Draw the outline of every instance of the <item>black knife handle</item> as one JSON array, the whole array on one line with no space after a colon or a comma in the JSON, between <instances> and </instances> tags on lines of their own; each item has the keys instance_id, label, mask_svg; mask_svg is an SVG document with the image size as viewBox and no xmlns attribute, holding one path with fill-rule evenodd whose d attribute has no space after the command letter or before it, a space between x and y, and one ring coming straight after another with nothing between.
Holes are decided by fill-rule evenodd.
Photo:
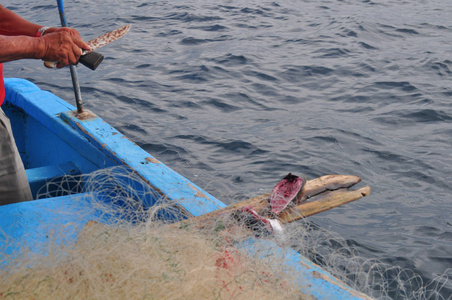
<instances>
[{"instance_id":1,"label":"black knife handle","mask_svg":"<svg viewBox=\"0 0 452 300\"><path fill-rule=\"evenodd\" d=\"M103 60L104 58L105 57L101 54L97 52L90 52L80 57L79 62L85 66L91 69L91 70L95 70Z\"/></svg>"}]
</instances>

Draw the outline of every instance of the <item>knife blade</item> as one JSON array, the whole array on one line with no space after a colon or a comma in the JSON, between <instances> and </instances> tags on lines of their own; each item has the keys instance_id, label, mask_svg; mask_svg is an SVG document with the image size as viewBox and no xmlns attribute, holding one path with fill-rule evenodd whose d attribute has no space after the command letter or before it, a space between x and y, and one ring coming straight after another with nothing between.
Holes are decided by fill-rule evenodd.
<instances>
[{"instance_id":1,"label":"knife blade","mask_svg":"<svg viewBox=\"0 0 452 300\"><path fill-rule=\"evenodd\" d=\"M79 62L91 69L95 70L102 61L104 57L99 53L94 51L120 38L126 34L130 29L132 25L128 24L112 31L104 34L98 37L87 42L90 47L90 50L83 50L81 58L80 56ZM54 68L58 62L51 62L45 61L44 65L49 68Z\"/></svg>"},{"instance_id":2,"label":"knife blade","mask_svg":"<svg viewBox=\"0 0 452 300\"><path fill-rule=\"evenodd\" d=\"M123 36L130 30L131 26L132 25L128 24L110 32L104 34L98 37L87 42L87 43L90 47L90 50L84 50L82 55L86 55L86 54L94 51L120 38Z\"/></svg>"}]
</instances>

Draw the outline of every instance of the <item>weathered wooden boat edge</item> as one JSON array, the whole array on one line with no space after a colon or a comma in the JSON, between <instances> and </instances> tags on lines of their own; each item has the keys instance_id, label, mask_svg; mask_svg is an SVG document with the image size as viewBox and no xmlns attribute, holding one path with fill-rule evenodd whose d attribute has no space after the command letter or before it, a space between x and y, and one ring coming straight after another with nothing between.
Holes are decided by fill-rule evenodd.
<instances>
[{"instance_id":1,"label":"weathered wooden boat edge","mask_svg":"<svg viewBox=\"0 0 452 300\"><path fill-rule=\"evenodd\" d=\"M188 180L172 170L132 142L107 123L94 114L90 118L80 119L74 114L75 108L60 98L48 92L42 90L31 82L21 79L5 79L7 104L6 109L11 105L22 109L24 113L30 116L27 121L34 119L42 123L42 127L54 133L57 137L62 139L68 147L59 151L53 151L49 161L36 162L38 159L23 157L37 150L37 141L25 146L22 138L15 138L27 169L36 169L43 166L56 165L53 161L57 160L62 164L68 161L61 152L72 150L69 155L80 152L84 159L78 159L77 164L82 173L88 173L95 170L116 165L124 165L135 171L157 191L165 191L165 197L177 203L193 216L200 215L225 206L226 205ZM25 140L32 138L45 140L47 136L40 137L41 132L36 132L36 124L24 125L28 122L14 122L14 115L10 118L13 125L14 136L18 136L24 132L29 135Z\"/></svg>"},{"instance_id":2,"label":"weathered wooden boat edge","mask_svg":"<svg viewBox=\"0 0 452 300\"><path fill-rule=\"evenodd\" d=\"M5 79L6 94L7 100L6 109L15 129L15 136L25 131L29 134L38 134L41 127L45 127L51 132L42 138L61 138L67 146L68 155L75 153L80 146L84 157L84 162L73 165L64 159L48 167L50 161L45 161L38 163L32 163L33 158L27 149L39 142L35 141L28 145L22 139L16 138L23 159L28 166L27 175L45 179L47 174L52 170L58 174L60 169L72 171L79 173L86 173L99 168L121 164L130 168L163 195L180 206L187 213L194 216L198 216L226 206L225 204L166 166L129 140L115 129L98 117L94 115L84 119L74 113L76 108L54 95L40 89L32 83L23 79ZM368 297L347 286L290 248L286 249L270 243L268 247L273 251L283 251L287 264L295 267L300 273L299 281L303 291L319 299L367 299ZM32 201L8 205L0 207L0 228L4 229L19 221L13 219L15 214L19 209L24 218L19 222L26 222L19 233L16 226L13 232L4 231L5 234L23 234L24 230L29 230L35 223L45 219L56 220L51 218L43 217L38 204L41 200ZM42 205L55 205L56 209L60 208L71 209L71 196L63 199L45 199ZM249 247L254 243L267 243L263 241L251 239L245 247ZM26 113L27 122L13 117ZM54 153L49 153L49 160L55 159ZM102 161L101 166L95 162L96 158ZM7 241L0 235L0 243ZM42 236L42 231L34 233ZM79 222L86 222L86 218ZM26 212L31 212L27 217Z\"/></svg>"}]
</instances>

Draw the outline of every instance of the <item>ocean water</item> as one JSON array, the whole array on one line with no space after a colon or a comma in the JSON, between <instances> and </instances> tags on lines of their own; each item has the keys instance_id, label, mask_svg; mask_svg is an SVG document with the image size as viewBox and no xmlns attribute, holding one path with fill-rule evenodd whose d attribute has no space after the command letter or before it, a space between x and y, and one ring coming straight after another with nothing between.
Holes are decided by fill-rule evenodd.
<instances>
[{"instance_id":1,"label":"ocean water","mask_svg":"<svg viewBox=\"0 0 452 300\"><path fill-rule=\"evenodd\" d=\"M319 227L336 232L358 248L363 256L411 269L427 281L452 270L452 1L343 0L223 1L93 1L65 1L67 20L87 40L127 23L132 23L132 30L123 39L100 50L106 58L95 72L80 65L78 71L85 107L95 112L153 155L224 201L229 202L267 192L287 173L304 173L310 178L331 174L353 174L363 177L363 185L371 185L371 196L310 218ZM47 70L39 60L5 63L5 76L26 78L74 104L69 70ZM59 22L55 1L25 1L5 0L2 4L34 22L55 27ZM452 288L450 280L441 292L443 298L450 299Z\"/></svg>"}]
</instances>

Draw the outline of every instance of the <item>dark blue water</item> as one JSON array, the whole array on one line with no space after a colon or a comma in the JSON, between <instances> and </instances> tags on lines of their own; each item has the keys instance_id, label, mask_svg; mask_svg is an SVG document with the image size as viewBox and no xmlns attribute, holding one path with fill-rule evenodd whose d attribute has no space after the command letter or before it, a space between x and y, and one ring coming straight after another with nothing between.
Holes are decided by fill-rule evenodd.
<instances>
[{"instance_id":1,"label":"dark blue water","mask_svg":"<svg viewBox=\"0 0 452 300\"><path fill-rule=\"evenodd\" d=\"M414 1L326 0L306 1L126 1L66 1L67 23L77 28L87 40L126 23L134 24L132 30L124 39L101 50L106 58L100 67L94 72L82 66L78 68L85 106L95 112L159 159L227 202L269 191L287 172L304 173L311 179L326 174L353 174L361 176L364 184L372 186L372 194L364 199L311 218L316 225L338 233L360 250L362 255L411 269L427 281L452 269L452 0ZM74 104L69 70L46 70L39 61L28 61L5 64L5 76L27 78ZM35 22L51 26L59 23L55 1L20 1L6 0L3 4ZM442 291L443 298L450 299L451 280Z\"/></svg>"}]
</instances>

